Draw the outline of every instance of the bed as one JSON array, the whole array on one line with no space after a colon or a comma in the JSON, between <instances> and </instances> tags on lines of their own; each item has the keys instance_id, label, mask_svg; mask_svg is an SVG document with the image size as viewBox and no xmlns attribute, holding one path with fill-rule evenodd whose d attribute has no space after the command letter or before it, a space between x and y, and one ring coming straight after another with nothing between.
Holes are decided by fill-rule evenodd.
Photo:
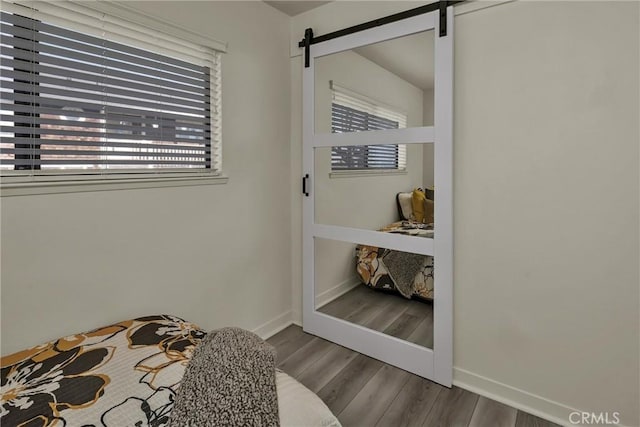
<instances>
[{"instance_id":1,"label":"bed","mask_svg":"<svg viewBox=\"0 0 640 427\"><path fill-rule=\"evenodd\" d=\"M433 257L403 252L365 245L356 245L356 269L362 283L366 286L376 290L391 292L399 294L408 299L416 299L429 301L433 300L434 264ZM411 192L397 193L396 198L400 220L383 227L378 231L409 235L425 238L434 238L433 219L433 203L432 199L427 199L424 191L418 189ZM418 203L424 204L420 217L416 218L414 207ZM429 196L433 198L433 189ZM415 193L419 194L416 201Z\"/></svg>"},{"instance_id":2,"label":"bed","mask_svg":"<svg viewBox=\"0 0 640 427\"><path fill-rule=\"evenodd\" d=\"M2 358L0 422L3 426L126 426L205 425L210 423L170 422L172 412L180 403L180 393L185 394L190 364L203 346L208 334L193 324L171 315L157 315L128 320L87 332L58 339ZM327 407L315 394L286 374L275 370L275 389L277 393L277 405L276 418L282 426L340 426L339 422ZM224 399L219 389L206 391L217 399ZM224 367L224 363L215 361L215 365ZM263 346L271 347L254 336ZM277 421L261 424L277 425Z\"/></svg>"}]
</instances>

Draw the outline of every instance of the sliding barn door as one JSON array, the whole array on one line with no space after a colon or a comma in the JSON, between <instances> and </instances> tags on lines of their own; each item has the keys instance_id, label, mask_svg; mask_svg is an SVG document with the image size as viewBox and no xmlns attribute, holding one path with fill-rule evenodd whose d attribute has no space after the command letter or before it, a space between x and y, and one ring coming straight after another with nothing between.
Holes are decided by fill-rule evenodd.
<instances>
[{"instance_id":1,"label":"sliding barn door","mask_svg":"<svg viewBox=\"0 0 640 427\"><path fill-rule=\"evenodd\" d=\"M311 45L303 75L303 170L304 182L303 213L303 327L305 331L447 386L452 383L452 287L453 283L452 158L453 9L449 6L446 21L446 34L440 34L440 14L435 11ZM425 197L412 189L426 187ZM401 207L397 202L397 193L403 193Z\"/></svg>"}]
</instances>

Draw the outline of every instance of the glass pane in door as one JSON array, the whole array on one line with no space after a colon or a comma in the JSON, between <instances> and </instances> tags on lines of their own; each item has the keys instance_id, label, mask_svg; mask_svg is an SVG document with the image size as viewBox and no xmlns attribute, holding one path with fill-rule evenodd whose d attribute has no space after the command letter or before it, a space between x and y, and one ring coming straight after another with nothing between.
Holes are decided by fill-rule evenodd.
<instances>
[{"instance_id":1,"label":"glass pane in door","mask_svg":"<svg viewBox=\"0 0 640 427\"><path fill-rule=\"evenodd\" d=\"M315 309L319 312L412 343L428 348L433 348L433 290L434 266L433 257L382 248L330 240L316 237L314 241L315 259L314 287Z\"/></svg>"},{"instance_id":2,"label":"glass pane in door","mask_svg":"<svg viewBox=\"0 0 640 427\"><path fill-rule=\"evenodd\" d=\"M434 97L434 31L430 30L316 58L314 62L315 72L315 133L339 133L408 128L433 125Z\"/></svg>"},{"instance_id":3,"label":"glass pane in door","mask_svg":"<svg viewBox=\"0 0 640 427\"><path fill-rule=\"evenodd\" d=\"M433 239L435 219L434 212L437 201L434 184L433 144L390 144L340 147L318 147L314 149L314 163L315 167L313 184L315 201L315 223L401 234ZM365 163L365 167L343 168L339 166L346 163ZM387 163L388 167L378 167L382 163Z\"/></svg>"}]
</instances>

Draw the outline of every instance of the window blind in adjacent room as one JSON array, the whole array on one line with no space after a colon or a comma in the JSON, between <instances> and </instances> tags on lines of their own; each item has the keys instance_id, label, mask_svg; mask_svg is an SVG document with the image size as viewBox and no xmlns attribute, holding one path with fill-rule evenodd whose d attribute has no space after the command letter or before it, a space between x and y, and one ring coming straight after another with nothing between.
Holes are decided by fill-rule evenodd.
<instances>
[{"instance_id":1,"label":"window blind in adjacent room","mask_svg":"<svg viewBox=\"0 0 640 427\"><path fill-rule=\"evenodd\" d=\"M405 128L407 119L406 115L381 105L362 96L357 95L332 83L332 108L331 113L332 133L338 133ZM370 170L381 169L404 170L406 166L406 145L385 144L384 145L346 146L332 146L332 171L351 170Z\"/></svg>"}]
</instances>

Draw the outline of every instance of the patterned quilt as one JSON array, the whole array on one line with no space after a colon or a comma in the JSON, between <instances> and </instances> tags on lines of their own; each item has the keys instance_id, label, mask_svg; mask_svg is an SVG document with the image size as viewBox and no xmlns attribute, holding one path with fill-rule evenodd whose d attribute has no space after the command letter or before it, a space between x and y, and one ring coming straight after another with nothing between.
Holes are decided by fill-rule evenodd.
<instances>
[{"instance_id":1,"label":"patterned quilt","mask_svg":"<svg viewBox=\"0 0 640 427\"><path fill-rule=\"evenodd\" d=\"M397 292L407 298L416 297L429 300L433 300L433 280L434 268L433 257L406 253L365 245L356 246L357 270L361 280L365 285L372 288ZM406 234L428 237L433 237L433 228L426 226L401 221L388 225L379 231Z\"/></svg>"},{"instance_id":2,"label":"patterned quilt","mask_svg":"<svg viewBox=\"0 0 640 427\"><path fill-rule=\"evenodd\" d=\"M66 337L1 358L0 423L4 426L55 427L90 426L118 427L129 426L148 426L159 427L167 424L176 392L196 345L207 335L195 325L170 315L159 315L129 320L81 334Z\"/></svg>"}]
</instances>

